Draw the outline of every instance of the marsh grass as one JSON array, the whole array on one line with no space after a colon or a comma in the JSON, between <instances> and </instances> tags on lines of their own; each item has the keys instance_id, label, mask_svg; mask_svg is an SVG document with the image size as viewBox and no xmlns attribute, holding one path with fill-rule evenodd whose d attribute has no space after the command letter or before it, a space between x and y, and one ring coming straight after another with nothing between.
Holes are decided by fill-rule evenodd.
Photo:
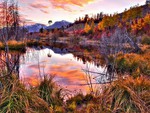
<instances>
[{"instance_id":1,"label":"marsh grass","mask_svg":"<svg viewBox=\"0 0 150 113\"><path fill-rule=\"evenodd\" d=\"M9 50L21 50L21 51L25 50L25 46L24 42L12 40L8 41L8 44ZM5 46L1 41L0 43L0 48L1 50L5 50Z\"/></svg>"},{"instance_id":2,"label":"marsh grass","mask_svg":"<svg viewBox=\"0 0 150 113\"><path fill-rule=\"evenodd\" d=\"M126 72L133 76L133 77L137 77L141 75L145 75L149 76L150 74L150 51L147 52L142 54L138 54L130 53L124 55L122 54L118 54L116 61L116 66L114 67L116 67L118 72L120 73L124 73Z\"/></svg>"},{"instance_id":3,"label":"marsh grass","mask_svg":"<svg viewBox=\"0 0 150 113\"><path fill-rule=\"evenodd\" d=\"M150 83L148 78L144 77L139 77L135 79L131 77L126 77L128 78L118 80L113 83L109 87L105 89L102 95L102 97L105 101L106 102L105 104L106 108L110 109L112 112L117 113L148 113L148 112L150 108ZM104 106L103 104L100 105Z\"/></svg>"},{"instance_id":4,"label":"marsh grass","mask_svg":"<svg viewBox=\"0 0 150 113\"><path fill-rule=\"evenodd\" d=\"M108 84L105 88L99 95L100 96L95 96L90 94L86 95L78 94L68 100L67 101L67 107L69 112L84 113L148 113L150 109L150 93L149 95L150 89L150 85L149 78L141 76L142 77L138 77L135 79L132 77L120 78L120 80L118 80L112 83L113 84Z\"/></svg>"},{"instance_id":5,"label":"marsh grass","mask_svg":"<svg viewBox=\"0 0 150 113\"><path fill-rule=\"evenodd\" d=\"M0 78L0 113L148 113L150 109L150 85L149 78L147 77L143 77L143 76L135 78L131 77L121 78L118 80L110 84L107 84L103 90L99 95L88 94L84 95L81 92L64 101L62 95L61 95L63 90L59 88L57 84L54 82L54 78L55 77L47 75L49 76L43 76L45 77L41 80L39 85L35 87L27 87L23 84L19 80L14 77L16 76L12 76L11 80L9 79Z\"/></svg>"},{"instance_id":6,"label":"marsh grass","mask_svg":"<svg viewBox=\"0 0 150 113\"><path fill-rule=\"evenodd\" d=\"M54 76L51 76L47 75L43 77L45 78L42 80L37 88L38 89L40 98L42 98L46 103L47 101L48 105L54 109L57 107L55 106L63 106L63 98L61 97L62 89L58 87L56 83L54 81Z\"/></svg>"},{"instance_id":7,"label":"marsh grass","mask_svg":"<svg viewBox=\"0 0 150 113\"><path fill-rule=\"evenodd\" d=\"M14 79L10 80L3 80L1 79L2 88L1 86L0 91L0 113L42 113L49 112L48 104L42 99L38 96L38 91L34 89L27 89L21 82L20 84L20 80ZM3 82L3 81L7 81L8 82Z\"/></svg>"}]
</instances>

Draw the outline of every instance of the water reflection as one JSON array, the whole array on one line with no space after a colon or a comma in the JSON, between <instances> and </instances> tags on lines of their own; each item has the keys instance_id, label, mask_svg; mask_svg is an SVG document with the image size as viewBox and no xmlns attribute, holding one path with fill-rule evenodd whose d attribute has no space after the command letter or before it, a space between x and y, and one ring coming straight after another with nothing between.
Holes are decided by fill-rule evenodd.
<instances>
[{"instance_id":1,"label":"water reflection","mask_svg":"<svg viewBox=\"0 0 150 113\"><path fill-rule=\"evenodd\" d=\"M76 55L81 55L81 53L75 54L70 53L65 49L52 48L50 49L47 48L43 49L38 49L28 48L26 53L20 58L21 65L20 66L20 78L24 80L26 84L29 84L35 86L37 85L40 79L40 75L41 77L45 74L50 75L55 75L55 80L60 86L65 88L66 87L70 90L74 91L75 90L82 90L83 92L88 90L86 74L82 69L86 69L85 70L87 69L87 66L90 71L99 72L103 72L104 70L105 69L101 67L97 67L94 63L90 63L89 61L86 61L86 56L84 59L81 57L76 57ZM94 80L94 78L92 82L96 82ZM51 57L48 56L51 55Z\"/></svg>"},{"instance_id":2,"label":"water reflection","mask_svg":"<svg viewBox=\"0 0 150 113\"><path fill-rule=\"evenodd\" d=\"M20 60L19 61L20 57L23 53L14 51L7 53L4 51L0 51L0 73L1 75L0 76L2 76L4 75L2 74L7 74L5 75L4 76L8 75L9 76L14 73L19 77L19 74Z\"/></svg>"}]
</instances>

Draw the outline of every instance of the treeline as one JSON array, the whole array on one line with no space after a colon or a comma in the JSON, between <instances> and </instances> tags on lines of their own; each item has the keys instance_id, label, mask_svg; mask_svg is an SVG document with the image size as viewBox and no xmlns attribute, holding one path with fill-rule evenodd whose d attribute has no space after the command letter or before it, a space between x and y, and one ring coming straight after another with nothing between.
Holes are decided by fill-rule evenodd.
<instances>
[{"instance_id":1,"label":"treeline","mask_svg":"<svg viewBox=\"0 0 150 113\"><path fill-rule=\"evenodd\" d=\"M116 14L108 16L104 16L103 20L98 24L98 29L102 31L105 30L110 30L117 27L125 27L130 31L131 31L136 34L140 32L138 31L148 31L147 33L150 31L148 30L150 25L150 6L148 5L144 5L146 6L137 7L139 6L134 7L129 10L124 10L126 11L120 14Z\"/></svg>"},{"instance_id":2,"label":"treeline","mask_svg":"<svg viewBox=\"0 0 150 113\"><path fill-rule=\"evenodd\" d=\"M19 11L18 2L14 0L2 0L2 2L0 4L0 35L1 33L0 37L0 41L3 42L7 42L9 40L23 40L20 38L23 38L25 34L25 29L22 29L24 28L19 26L21 26L20 24L22 23L20 18Z\"/></svg>"},{"instance_id":3,"label":"treeline","mask_svg":"<svg viewBox=\"0 0 150 113\"><path fill-rule=\"evenodd\" d=\"M91 34L95 35L95 34L100 36L98 36L100 39L102 33L107 31L108 32L109 32L119 27L122 28L127 28L128 32L132 33L133 35L137 35L146 34L150 35L149 32L150 34L149 28L150 30L150 5L146 4L148 5L138 6L131 7L129 10L124 9L126 10L124 12L119 14L117 13L108 15L101 13L98 14L94 16L90 17L87 15L86 14L84 18L78 17L80 18L76 20L73 25L75 24L79 24L81 23L85 24L84 30L83 31L79 30L81 31L76 30L78 31L76 32L82 35L87 35ZM92 36L95 37L97 36Z\"/></svg>"},{"instance_id":4,"label":"treeline","mask_svg":"<svg viewBox=\"0 0 150 113\"><path fill-rule=\"evenodd\" d=\"M100 13L98 13L94 15L93 14L90 18L88 14L85 15L85 17L79 17L79 18L75 20L75 24L86 23L88 21L89 21L93 20L95 24L96 23L99 23L101 20L102 22L102 20L105 15L105 13L104 15L101 11Z\"/></svg>"}]
</instances>

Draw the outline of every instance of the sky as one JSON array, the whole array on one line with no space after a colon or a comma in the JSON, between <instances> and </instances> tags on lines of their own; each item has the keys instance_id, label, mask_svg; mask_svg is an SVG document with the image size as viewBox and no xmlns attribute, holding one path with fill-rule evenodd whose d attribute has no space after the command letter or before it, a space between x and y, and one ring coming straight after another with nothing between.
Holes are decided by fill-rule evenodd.
<instances>
[{"instance_id":1,"label":"sky","mask_svg":"<svg viewBox=\"0 0 150 113\"><path fill-rule=\"evenodd\" d=\"M28 23L41 23L47 25L48 25L48 20L52 20L54 22L64 20L71 22L73 22L77 19L75 18L84 17L85 14L90 14L88 15L96 14L100 12L102 12L106 14L112 14L117 12L119 13L124 11L126 7L128 9L132 6L139 5L137 4L141 5L145 4L145 1L147 0L18 0L21 18L25 20L27 24Z\"/></svg>"}]
</instances>

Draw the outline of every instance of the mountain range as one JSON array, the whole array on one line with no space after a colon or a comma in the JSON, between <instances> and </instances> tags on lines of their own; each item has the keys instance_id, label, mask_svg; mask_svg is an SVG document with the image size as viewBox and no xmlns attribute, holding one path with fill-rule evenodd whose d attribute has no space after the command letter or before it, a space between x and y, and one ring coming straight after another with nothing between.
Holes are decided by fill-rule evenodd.
<instances>
[{"instance_id":1,"label":"mountain range","mask_svg":"<svg viewBox=\"0 0 150 113\"><path fill-rule=\"evenodd\" d=\"M34 32L39 32L39 31L41 28L46 29L48 30L58 28L56 29L62 28L62 25L64 27L69 25L70 24L72 23L64 20L61 21L57 21L53 24L49 26L43 25L45 24L38 23L31 25L25 26L26 30L27 29L29 33Z\"/></svg>"}]
</instances>

